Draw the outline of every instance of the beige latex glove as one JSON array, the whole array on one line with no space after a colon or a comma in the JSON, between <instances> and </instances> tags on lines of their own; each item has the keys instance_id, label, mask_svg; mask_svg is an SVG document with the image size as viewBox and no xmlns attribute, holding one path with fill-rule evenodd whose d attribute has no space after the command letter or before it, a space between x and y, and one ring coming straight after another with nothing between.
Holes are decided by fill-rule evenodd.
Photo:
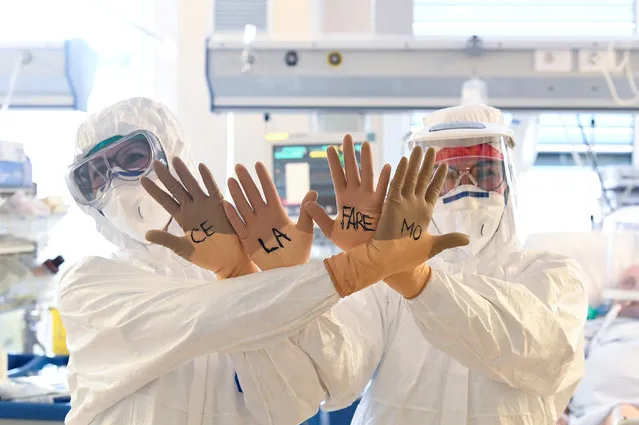
<instances>
[{"instance_id":1,"label":"beige latex glove","mask_svg":"<svg viewBox=\"0 0 639 425\"><path fill-rule=\"evenodd\" d=\"M381 212L390 178L391 169L388 163L383 167L375 189L373 187L374 181L371 148L368 142L363 143L361 151L361 178L357 161L352 137L347 134L343 140L342 148L344 155L344 170L342 169L337 151L334 147L328 147L327 156L336 197L338 212L336 220L331 219L321 207L314 203L308 205L308 212L327 237L341 249L345 250L370 241L374 235Z\"/></svg>"},{"instance_id":2,"label":"beige latex glove","mask_svg":"<svg viewBox=\"0 0 639 425\"><path fill-rule=\"evenodd\" d=\"M402 157L395 173L374 237L370 242L357 246L324 261L337 291L343 297L347 296L401 271L412 269L444 250L469 244L467 236L459 233L453 233L435 236L427 233L434 206L448 170L446 165L439 166L431 182L429 177L434 167L434 150L430 150L420 169L423 156L422 149L418 147L413 150L409 161ZM387 284L407 298L412 298L422 291L425 283L415 285L411 280Z\"/></svg>"},{"instance_id":3,"label":"beige latex glove","mask_svg":"<svg viewBox=\"0 0 639 425\"><path fill-rule=\"evenodd\" d=\"M414 293L408 292L408 296L405 298L414 298L421 294L430 280L432 272L430 266L425 263L422 263L415 267L390 276L384 279L385 283L392 287L422 288ZM419 180L417 184L425 185L432 179L433 166L424 170L425 174L418 177ZM429 149L426 153L425 164L429 162L434 162L435 152L433 149Z\"/></svg>"},{"instance_id":4,"label":"beige latex glove","mask_svg":"<svg viewBox=\"0 0 639 425\"><path fill-rule=\"evenodd\" d=\"M172 164L181 181L176 180L162 163L155 161L153 167L159 179L173 196L167 193L146 177L140 182L144 188L177 222L184 231L185 236L179 237L162 230L154 230L147 232L146 237L150 242L167 247L185 259L200 267L213 271L220 279L254 273L258 270L245 253L240 242L224 212L222 196L208 168L204 164L199 164L199 170L209 195L201 189L197 181L189 171L186 165L178 158L174 158Z\"/></svg>"},{"instance_id":5,"label":"beige latex glove","mask_svg":"<svg viewBox=\"0 0 639 425\"><path fill-rule=\"evenodd\" d=\"M265 196L266 202L262 197L247 169L238 163L235 168L239 182L233 178L229 179L228 186L238 211L226 201L224 207L229 220L239 237L245 252L260 269L266 270L303 264L309 261L313 237L313 223L304 206L308 202L314 202L317 198L317 193L312 191L307 194L303 201L298 223L294 225L287 215L282 204L274 183L264 165L258 162L255 167L259 179Z\"/></svg>"}]
</instances>

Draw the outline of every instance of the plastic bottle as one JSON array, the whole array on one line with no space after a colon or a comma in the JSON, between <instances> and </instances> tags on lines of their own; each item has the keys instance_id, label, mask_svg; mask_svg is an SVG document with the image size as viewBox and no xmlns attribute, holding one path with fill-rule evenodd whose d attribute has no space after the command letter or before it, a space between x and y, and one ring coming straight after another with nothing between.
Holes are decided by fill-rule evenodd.
<instances>
[{"instance_id":1,"label":"plastic bottle","mask_svg":"<svg viewBox=\"0 0 639 425\"><path fill-rule=\"evenodd\" d=\"M44 276L48 274L54 274L58 273L60 265L64 263L65 259L61 256L57 256L56 258L47 260L39 266L31 270L32 274L37 277Z\"/></svg>"}]
</instances>

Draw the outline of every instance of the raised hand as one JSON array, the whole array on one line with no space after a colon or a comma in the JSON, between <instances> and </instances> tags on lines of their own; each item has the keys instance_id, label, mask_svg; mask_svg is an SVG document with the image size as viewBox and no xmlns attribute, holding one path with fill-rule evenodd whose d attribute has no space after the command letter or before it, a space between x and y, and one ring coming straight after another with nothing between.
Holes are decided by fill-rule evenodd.
<instances>
[{"instance_id":1,"label":"raised hand","mask_svg":"<svg viewBox=\"0 0 639 425\"><path fill-rule=\"evenodd\" d=\"M401 159L393 178L381 218L374 239L380 241L400 240L405 238L417 241L424 247L428 247L429 259L445 249L468 244L468 236L458 233L453 233L441 235L431 235L427 231L438 196L448 171L446 164L439 166L433 177L435 152L433 148L428 149L422 164L423 155L421 147L416 147L413 151L408 162L405 157Z\"/></svg>"},{"instance_id":2,"label":"raised hand","mask_svg":"<svg viewBox=\"0 0 639 425\"><path fill-rule=\"evenodd\" d=\"M317 193L312 191L307 194L302 202L299 220L296 225L292 223L283 207L275 186L271 177L263 164L258 162L255 168L266 199L263 199L255 183L246 168L238 163L235 169L239 182L233 178L229 179L229 189L236 206L237 210L233 206L226 202L224 207L228 218L240 239L245 252L258 267L265 270L302 264L308 262L313 240L313 222L306 210L305 204L317 200Z\"/></svg>"},{"instance_id":3,"label":"raised hand","mask_svg":"<svg viewBox=\"0 0 639 425\"><path fill-rule=\"evenodd\" d=\"M374 182L371 148L368 142L363 143L361 153L361 176L358 165L352 137L347 134L343 140L342 148L344 155L344 169L342 169L337 151L334 147L328 147L327 156L336 197L338 212L336 220L331 219L318 204L308 204L308 212L327 237L340 248L345 250L371 240L377 227L390 177L391 170L388 164L383 167L375 189Z\"/></svg>"},{"instance_id":4,"label":"raised hand","mask_svg":"<svg viewBox=\"0 0 639 425\"><path fill-rule=\"evenodd\" d=\"M340 295L346 296L372 284L379 280L418 266L443 250L468 244L468 236L458 233L439 235L431 235L427 231L435 204L447 173L447 165L439 166L431 182L435 154L433 148L429 150L422 165L422 149L418 147L413 149L410 159L402 158L397 168L373 239L364 245L360 245L345 251L343 255L338 255L325 260L325 264ZM409 299L418 294L427 282L421 282L422 287L416 287L414 281L385 281L394 289Z\"/></svg>"},{"instance_id":5,"label":"raised hand","mask_svg":"<svg viewBox=\"0 0 639 425\"><path fill-rule=\"evenodd\" d=\"M147 233L146 237L150 242L167 247L185 259L200 267L213 271L220 278L234 277L258 271L255 266L246 255L238 238L225 214L222 196L208 168L204 164L199 164L199 171L208 192L208 196L202 189L185 164L178 158L174 158L172 164L181 181L174 178L162 163L155 161L153 167L159 179L172 195L167 193L146 177L140 182L144 188L176 221L185 233L181 238L162 230L153 230Z\"/></svg>"}]
</instances>

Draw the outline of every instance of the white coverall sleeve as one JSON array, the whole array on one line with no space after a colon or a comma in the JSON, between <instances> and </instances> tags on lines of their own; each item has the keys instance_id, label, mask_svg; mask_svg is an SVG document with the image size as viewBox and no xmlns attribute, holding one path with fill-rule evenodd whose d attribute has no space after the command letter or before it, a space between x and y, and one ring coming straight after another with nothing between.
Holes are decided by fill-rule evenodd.
<instances>
[{"instance_id":1,"label":"white coverall sleeve","mask_svg":"<svg viewBox=\"0 0 639 425\"><path fill-rule=\"evenodd\" d=\"M385 344L385 312L387 299L384 295L385 287L378 284L341 300L332 310L313 321L284 343L279 343L263 350L232 354L244 395L254 416L273 415L268 413L270 405L282 405L268 401L274 398L291 400L290 409L299 413L300 422L316 413L319 407L318 394L326 394L323 410L336 410L347 407L358 399L373 375L381 360ZM312 361L317 374L311 378L306 373L308 369L302 368L304 356Z\"/></svg>"},{"instance_id":2,"label":"white coverall sleeve","mask_svg":"<svg viewBox=\"0 0 639 425\"><path fill-rule=\"evenodd\" d=\"M491 379L498 380L513 387L541 395L553 395L576 384L583 376L583 331L587 313L587 297L580 278L581 272L575 263L561 256L545 253L525 253L519 271L510 275L517 276L507 281L470 273L452 276L433 269L431 279L421 295L407 302L419 328L429 342L467 367L484 373Z\"/></svg>"},{"instance_id":3,"label":"white coverall sleeve","mask_svg":"<svg viewBox=\"0 0 639 425\"><path fill-rule=\"evenodd\" d=\"M324 388L319 379L315 366L307 354L288 337L265 349L231 354L246 405L251 415L259 424L293 425L299 425L317 413L322 402L326 396Z\"/></svg>"},{"instance_id":4,"label":"white coverall sleeve","mask_svg":"<svg viewBox=\"0 0 639 425\"><path fill-rule=\"evenodd\" d=\"M67 342L74 361L74 367L92 375L92 379L100 381L102 376L153 375L152 371L163 373L176 367L190 359L215 352L227 352L258 349L293 334L331 308L340 299L323 264L314 263L219 281L192 281L164 277L127 264L94 257L87 260L79 267L70 269L62 279L59 297L59 307L67 334ZM101 363L101 370L95 370L95 359L118 359L108 365Z\"/></svg>"}]
</instances>

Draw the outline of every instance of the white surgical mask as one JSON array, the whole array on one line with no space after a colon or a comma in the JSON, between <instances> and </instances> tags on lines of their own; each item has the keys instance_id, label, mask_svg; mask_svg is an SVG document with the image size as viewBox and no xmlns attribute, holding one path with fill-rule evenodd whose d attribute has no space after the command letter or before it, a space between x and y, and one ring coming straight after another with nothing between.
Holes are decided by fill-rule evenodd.
<instances>
[{"instance_id":1,"label":"white surgical mask","mask_svg":"<svg viewBox=\"0 0 639 425\"><path fill-rule=\"evenodd\" d=\"M150 244L145 238L146 232L150 230L159 230L164 228L170 220L170 214L151 197L138 183L134 185L123 185L113 189L108 200L102 210L104 215L117 229L131 238L143 244Z\"/></svg>"},{"instance_id":2,"label":"white surgical mask","mask_svg":"<svg viewBox=\"0 0 639 425\"><path fill-rule=\"evenodd\" d=\"M469 235L470 244L459 248L469 257L475 256L494 236L502 219L505 208L504 195L496 192L490 192L482 190L473 185L461 185L445 195L438 198L432 217L432 225L442 234L453 232L460 232Z\"/></svg>"}]
</instances>

